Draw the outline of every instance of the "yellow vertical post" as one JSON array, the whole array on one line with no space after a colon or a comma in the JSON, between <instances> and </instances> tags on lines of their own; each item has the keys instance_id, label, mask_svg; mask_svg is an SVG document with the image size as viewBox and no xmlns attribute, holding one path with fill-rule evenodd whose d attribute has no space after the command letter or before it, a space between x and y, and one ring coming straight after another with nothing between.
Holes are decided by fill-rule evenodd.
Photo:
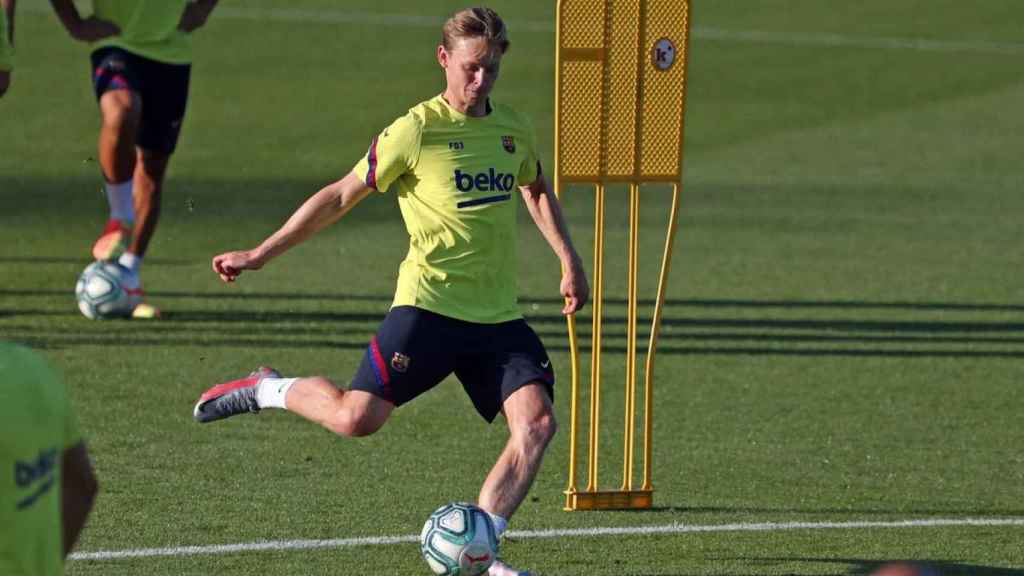
<instances>
[{"instance_id":1,"label":"yellow vertical post","mask_svg":"<svg viewBox=\"0 0 1024 576\"><path fill-rule=\"evenodd\" d=\"M639 258L639 185L631 183L629 189L629 224L630 228L628 254L627 315L627 346L624 415L624 449L622 491L632 491L634 450L637 338L638 289L637 282Z\"/></svg>"},{"instance_id":2,"label":"yellow vertical post","mask_svg":"<svg viewBox=\"0 0 1024 576\"><path fill-rule=\"evenodd\" d=\"M681 191L686 62L691 0L558 0L556 38L555 151L554 189L561 199L565 184L586 184L595 186L592 346L590 368L587 481L584 491L577 488L577 469L580 416L580 356L575 317L567 318L572 366L569 467L565 509L649 508L653 501L652 467L653 435L653 365L676 229ZM601 490L599 480L601 393L601 347L603 306L605 202L608 184L628 184L630 213L627 302L627 334L623 476L620 490ZM644 370L643 399L643 477L641 487L634 489L639 288L638 284L641 184L668 183L673 185L673 198Z\"/></svg>"},{"instance_id":3,"label":"yellow vertical post","mask_svg":"<svg viewBox=\"0 0 1024 576\"><path fill-rule=\"evenodd\" d=\"M593 277L595 282L592 308L593 312L592 333L591 375L601 373L601 357L600 353L602 329L604 234L604 220L605 212L604 205L605 191L603 185L597 184L595 194L595 227ZM588 476L587 491L596 491L599 481L598 477L600 404L600 379L592 377L590 391L590 439L588 455Z\"/></svg>"}]
</instances>

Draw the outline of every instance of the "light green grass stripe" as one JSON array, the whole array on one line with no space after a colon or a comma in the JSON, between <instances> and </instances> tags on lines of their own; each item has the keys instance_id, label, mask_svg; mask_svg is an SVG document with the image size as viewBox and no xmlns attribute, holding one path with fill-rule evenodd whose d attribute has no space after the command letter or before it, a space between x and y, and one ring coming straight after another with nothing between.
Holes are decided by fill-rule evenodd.
<instances>
[{"instance_id":1,"label":"light green grass stripe","mask_svg":"<svg viewBox=\"0 0 1024 576\"><path fill-rule=\"evenodd\" d=\"M692 34L694 39L799 47L827 47L901 50L951 53L968 53L1002 55L1024 55L1024 42L993 42L981 40L961 40L863 36L821 33L780 32L751 30L733 30L698 26L693 28ZM282 22L294 22L306 24L351 24L440 29L446 17L411 14L379 13L324 9L319 10L288 8L263 9L225 6L217 9L213 17L219 19ZM554 33L554 22L545 20L510 20L509 27L513 32ZM50 11L45 5L30 5L25 11L37 13Z\"/></svg>"},{"instance_id":2,"label":"light green grass stripe","mask_svg":"<svg viewBox=\"0 0 1024 576\"><path fill-rule=\"evenodd\" d=\"M736 523L732 524L692 525L678 523L650 526L586 528L582 529L557 529L526 531L509 531L508 536L514 539L581 537L592 537L616 535L642 535L729 532L768 532L794 530L879 529L945 527L1011 527L1024 526L1024 518L963 518L959 519L928 519L881 521ZM70 555L71 560L105 560L150 557L174 557L221 554L242 552L296 550L413 543L418 541L418 535L368 537L316 540L290 540L218 545L80 552Z\"/></svg>"}]
</instances>

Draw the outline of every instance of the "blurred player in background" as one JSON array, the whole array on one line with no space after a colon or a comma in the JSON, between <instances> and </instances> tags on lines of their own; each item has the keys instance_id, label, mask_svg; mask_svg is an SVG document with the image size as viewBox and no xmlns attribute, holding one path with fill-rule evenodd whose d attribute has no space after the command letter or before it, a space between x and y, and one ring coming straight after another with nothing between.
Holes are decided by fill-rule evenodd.
<instances>
[{"instance_id":1,"label":"blurred player in background","mask_svg":"<svg viewBox=\"0 0 1024 576\"><path fill-rule=\"evenodd\" d=\"M55 576L63 574L64 560L75 544L93 504L98 488L86 447L79 433L75 416L61 381L38 355L22 347L0 342L0 448L0 574L16 576Z\"/></svg>"},{"instance_id":2,"label":"blurred player in background","mask_svg":"<svg viewBox=\"0 0 1024 576\"><path fill-rule=\"evenodd\" d=\"M15 0L0 0L0 98L4 95L10 86L13 63L14 29L15 19Z\"/></svg>"},{"instance_id":3,"label":"blurred player in background","mask_svg":"<svg viewBox=\"0 0 1024 576\"><path fill-rule=\"evenodd\" d=\"M201 396L194 409L195 419L206 422L272 407L285 408L346 437L376 433L397 407L428 391L454 372L480 415L490 422L502 412L510 429L507 444L482 485L477 503L491 515L499 537L530 488L556 427L552 406L554 374L543 344L523 318L517 303L517 197L521 196L534 222L562 264L561 292L566 299L563 314L573 314L586 304L589 290L580 259L573 247L557 200L543 179L532 127L525 116L489 98L509 43L503 21L489 8L472 8L457 13L446 22L436 56L446 78L445 92L417 105L373 139L366 155L347 176L312 195L280 229L254 249L224 253L213 258L213 268L225 281L235 281L243 270L254 270L333 223L374 191L394 190L410 237L409 254L401 265L393 306L370 344L348 391L340 389L324 377L285 378L271 369L261 368L249 377L213 387ZM520 575L499 560L490 567L490 575Z\"/></svg>"},{"instance_id":4,"label":"blurred player in background","mask_svg":"<svg viewBox=\"0 0 1024 576\"><path fill-rule=\"evenodd\" d=\"M116 261L130 271L134 282L128 289L141 290L139 274L142 261L159 219L163 182L170 157L175 150L187 103L192 56L190 34L205 23L218 0L92 0L92 15L83 19L72 0L51 0L52 6L72 38L91 44L91 74L102 119L98 145L98 156L110 210L109 221L92 248L93 257L99 260ZM160 314L155 307L143 300L133 312L133 317L150 318Z\"/></svg>"}]
</instances>

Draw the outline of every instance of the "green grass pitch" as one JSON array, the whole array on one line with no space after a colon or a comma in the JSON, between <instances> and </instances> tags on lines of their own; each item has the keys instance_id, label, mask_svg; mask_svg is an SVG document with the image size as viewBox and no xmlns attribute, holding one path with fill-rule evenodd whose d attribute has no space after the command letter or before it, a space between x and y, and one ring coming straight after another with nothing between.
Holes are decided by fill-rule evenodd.
<instances>
[{"instance_id":1,"label":"green grass pitch","mask_svg":"<svg viewBox=\"0 0 1024 576\"><path fill-rule=\"evenodd\" d=\"M1018 0L825 2L820 0L694 0L690 61L684 199L657 362L653 511L563 513L568 450L569 360L556 261L522 210L520 286L524 313L549 347L559 379L556 402L561 428L532 491L511 525L518 531L685 525L704 526L1024 517L1024 428L1020 424L1024 367L1023 198L1024 47L1019 34L1024 8ZM103 488L77 551L92 552L281 541L410 536L443 501L472 499L505 438L504 426L481 423L453 380L398 412L378 435L346 441L279 411L202 427L191 421L191 404L204 388L268 362L288 374L324 374L346 383L389 303L406 239L393 197L373 197L330 230L233 286L222 285L209 268L213 253L251 246L280 224L307 195L348 171L384 123L443 89L433 53L441 18L458 2L224 1L197 39L189 113L167 182L163 216L144 268L145 287L166 318L156 322L89 322L74 309L73 286L106 210L94 159L98 120L88 78L87 50L65 36L44 1L19 2L17 64L12 89L0 105L0 337L41 349L66 376ZM1020 524L725 531L515 538L503 547L509 562L547 575L864 575L881 561L924 560L951 574L1024 575L1024 528ZM68 574L427 574L414 543L71 561ZM513 44L494 95L533 116L547 166L551 156L554 1L498 1L493 6L508 19ZM608 205L602 479L614 485L621 463L626 217L625 194L613 188ZM649 319L668 200L665 189L644 189L641 289ZM592 194L573 187L563 198L574 238L590 269ZM579 323L589 335L589 308Z\"/></svg>"}]
</instances>

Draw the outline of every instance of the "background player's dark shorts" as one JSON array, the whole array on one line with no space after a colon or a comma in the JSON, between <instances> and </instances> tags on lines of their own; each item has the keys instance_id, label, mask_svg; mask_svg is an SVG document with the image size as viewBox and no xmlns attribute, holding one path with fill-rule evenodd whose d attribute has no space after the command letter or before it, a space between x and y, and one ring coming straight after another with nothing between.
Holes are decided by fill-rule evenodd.
<instances>
[{"instance_id":1,"label":"background player's dark shorts","mask_svg":"<svg viewBox=\"0 0 1024 576\"><path fill-rule=\"evenodd\" d=\"M496 324L478 324L455 319L411 306L399 306L390 311L369 346L351 385L352 389L363 390L400 405L431 389L450 374L456 374L480 415L488 421L493 421L505 400L516 390L532 382L543 382L549 397L553 398L554 374L543 344L523 319Z\"/></svg>"},{"instance_id":2,"label":"background player's dark shorts","mask_svg":"<svg viewBox=\"0 0 1024 576\"><path fill-rule=\"evenodd\" d=\"M116 47L106 47L94 51L91 56L93 85L97 101L106 91L126 88L138 93L142 102L142 116L136 143L143 149L170 154L175 150L187 103L191 66L187 64L168 64L142 57Z\"/></svg>"}]
</instances>

